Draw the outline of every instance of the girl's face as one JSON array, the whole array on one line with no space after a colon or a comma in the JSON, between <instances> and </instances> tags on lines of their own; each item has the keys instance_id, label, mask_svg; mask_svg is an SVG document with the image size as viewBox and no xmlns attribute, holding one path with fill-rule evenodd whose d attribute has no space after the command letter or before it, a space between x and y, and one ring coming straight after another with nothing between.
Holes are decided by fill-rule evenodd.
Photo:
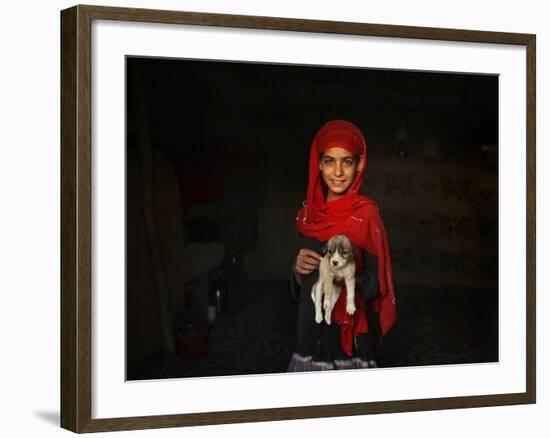
<instances>
[{"instance_id":1,"label":"girl's face","mask_svg":"<svg viewBox=\"0 0 550 438\"><path fill-rule=\"evenodd\" d=\"M344 195L356 177L358 170L358 158L345 149L338 147L333 147L326 150L322 155L320 159L320 169L322 177L327 187L327 202L340 198Z\"/></svg>"}]
</instances>

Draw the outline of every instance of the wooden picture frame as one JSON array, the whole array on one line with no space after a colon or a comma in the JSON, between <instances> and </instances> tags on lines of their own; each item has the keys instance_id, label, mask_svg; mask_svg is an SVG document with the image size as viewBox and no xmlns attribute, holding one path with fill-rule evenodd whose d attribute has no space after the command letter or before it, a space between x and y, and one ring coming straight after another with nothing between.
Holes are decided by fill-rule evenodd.
<instances>
[{"instance_id":1,"label":"wooden picture frame","mask_svg":"<svg viewBox=\"0 0 550 438\"><path fill-rule=\"evenodd\" d=\"M61 426L76 433L265 421L342 416L536 403L536 306L535 263L536 171L535 142L536 81L535 77L536 35L495 32L325 21L267 17L87 6L80 5L61 11ZM522 46L526 49L526 87L525 91L526 123L526 273L525 296L526 309L525 370L525 392L448 397L268 408L157 415L145 415L111 418L92 418L92 379L92 215L92 97L91 76L92 68L92 24L93 20L102 20L249 29L389 38Z\"/></svg>"}]
</instances>

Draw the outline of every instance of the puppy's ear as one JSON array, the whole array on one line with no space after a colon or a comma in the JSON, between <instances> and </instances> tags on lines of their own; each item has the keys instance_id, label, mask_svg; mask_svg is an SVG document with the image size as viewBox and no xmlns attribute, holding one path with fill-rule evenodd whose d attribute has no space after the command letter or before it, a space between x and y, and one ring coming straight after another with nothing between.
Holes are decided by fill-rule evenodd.
<instances>
[{"instance_id":1,"label":"puppy's ear","mask_svg":"<svg viewBox=\"0 0 550 438\"><path fill-rule=\"evenodd\" d=\"M327 242L323 242L321 246L321 255L324 256L325 256L328 250L328 240Z\"/></svg>"}]
</instances>

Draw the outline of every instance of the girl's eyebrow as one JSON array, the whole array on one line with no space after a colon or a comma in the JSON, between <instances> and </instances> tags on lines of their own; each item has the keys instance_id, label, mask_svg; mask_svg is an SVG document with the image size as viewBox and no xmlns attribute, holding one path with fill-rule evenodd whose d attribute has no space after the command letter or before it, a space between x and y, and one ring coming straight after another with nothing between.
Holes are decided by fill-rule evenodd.
<instances>
[{"instance_id":1,"label":"girl's eyebrow","mask_svg":"<svg viewBox=\"0 0 550 438\"><path fill-rule=\"evenodd\" d=\"M323 155L322 159L330 158L331 159L335 159L337 158L329 155ZM341 158L342 160L349 159L353 159L353 155L348 156L342 157Z\"/></svg>"}]
</instances>

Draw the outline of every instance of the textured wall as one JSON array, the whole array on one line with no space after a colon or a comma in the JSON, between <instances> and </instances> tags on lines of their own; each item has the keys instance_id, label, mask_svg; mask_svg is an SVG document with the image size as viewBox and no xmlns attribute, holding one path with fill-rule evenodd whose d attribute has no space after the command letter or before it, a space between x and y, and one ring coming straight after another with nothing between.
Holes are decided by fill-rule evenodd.
<instances>
[{"instance_id":1,"label":"textured wall","mask_svg":"<svg viewBox=\"0 0 550 438\"><path fill-rule=\"evenodd\" d=\"M464 286L480 288L495 287L498 273L498 223L497 208L498 196L496 171L477 167L467 167L459 161L435 162L394 158L381 162L369 172L364 185L367 193L375 193L390 237L390 246L392 253L395 282L436 287L443 286Z\"/></svg>"}]
</instances>

